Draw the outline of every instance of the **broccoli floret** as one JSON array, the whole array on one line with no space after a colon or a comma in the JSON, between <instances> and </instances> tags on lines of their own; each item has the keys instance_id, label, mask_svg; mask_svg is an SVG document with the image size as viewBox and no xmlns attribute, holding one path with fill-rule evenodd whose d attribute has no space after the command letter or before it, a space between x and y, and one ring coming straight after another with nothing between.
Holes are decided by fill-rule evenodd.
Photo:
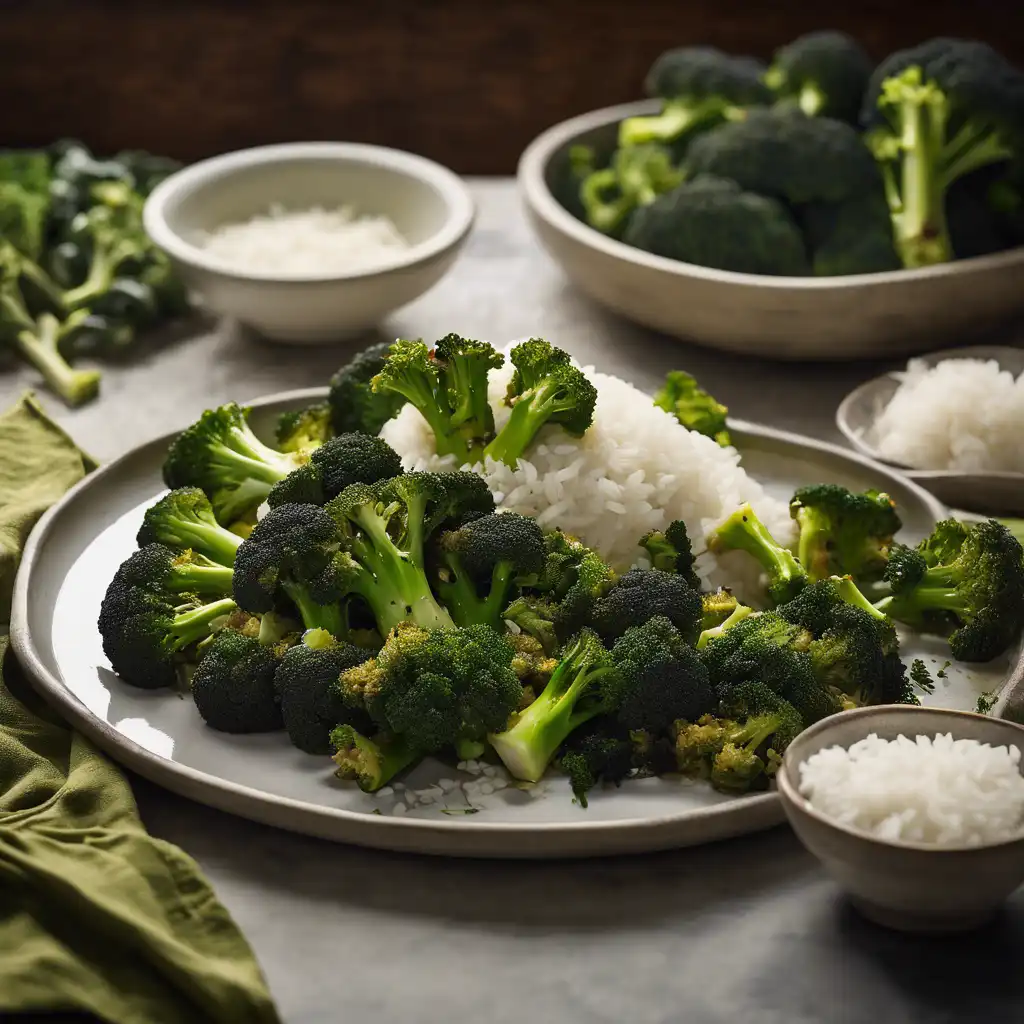
<instances>
[{"instance_id":1,"label":"broccoli floret","mask_svg":"<svg viewBox=\"0 0 1024 1024\"><path fill-rule=\"evenodd\" d=\"M884 170L897 248L905 267L920 267L948 261L954 256L946 218L946 197L949 187L958 179L983 167L1019 159L1024 150L1024 74L985 43L938 37L890 56L875 69L863 101L862 117L871 147Z\"/></svg>"},{"instance_id":2,"label":"broccoli floret","mask_svg":"<svg viewBox=\"0 0 1024 1024\"><path fill-rule=\"evenodd\" d=\"M545 559L544 535L534 519L511 512L495 512L472 520L461 527L438 534L431 548L438 566L436 592L457 625L485 624L499 630L503 620L503 612L512 597L517 580L537 575L543 570Z\"/></svg>"},{"instance_id":3,"label":"broccoli floret","mask_svg":"<svg viewBox=\"0 0 1024 1024\"><path fill-rule=\"evenodd\" d=\"M702 594L702 630L707 630L723 624L740 607L740 603L729 588L720 588L715 591Z\"/></svg>"},{"instance_id":4,"label":"broccoli floret","mask_svg":"<svg viewBox=\"0 0 1024 1024\"><path fill-rule=\"evenodd\" d=\"M588 808L587 793L603 781L618 785L631 774L634 766L634 746L629 738L618 734L617 730L610 734L604 730L605 722L597 722L595 729L582 728L570 737L559 758L559 767L568 778L575 798L582 808Z\"/></svg>"},{"instance_id":5,"label":"broccoli floret","mask_svg":"<svg viewBox=\"0 0 1024 1024\"><path fill-rule=\"evenodd\" d=\"M233 573L232 569L187 550L179 553L161 544L153 543L138 549L120 565L114 577L126 587L138 587L168 594L191 594L223 597L231 594Z\"/></svg>"},{"instance_id":6,"label":"broccoli floret","mask_svg":"<svg viewBox=\"0 0 1024 1024\"><path fill-rule=\"evenodd\" d=\"M744 120L728 123L695 139L687 152L686 167L692 176L705 174L734 181L743 190L798 206L812 202L838 203L882 188L881 172L856 129L840 121L825 117L808 117L798 111L749 110Z\"/></svg>"},{"instance_id":7,"label":"broccoli floret","mask_svg":"<svg viewBox=\"0 0 1024 1024\"><path fill-rule=\"evenodd\" d=\"M509 384L505 400L511 411L508 421L484 450L484 455L514 467L530 446L540 429L547 424L557 425L574 437L582 437L592 423L597 399L596 388L581 371L572 365L568 354L535 337L516 346L509 353L516 370Z\"/></svg>"},{"instance_id":8,"label":"broccoli floret","mask_svg":"<svg viewBox=\"0 0 1024 1024\"><path fill-rule=\"evenodd\" d=\"M712 47L684 47L670 50L660 55L649 70L645 82L648 95L661 97L667 101L659 115L627 118L619 125L619 145L624 147L652 141L674 141L690 134L695 128L710 125L741 113L743 108L772 103L772 93L762 80L763 65L750 58L730 56Z\"/></svg>"},{"instance_id":9,"label":"broccoli floret","mask_svg":"<svg viewBox=\"0 0 1024 1024\"><path fill-rule=\"evenodd\" d=\"M622 692L614 715L624 729L657 735L663 733L679 719L695 720L713 710L717 702L709 681L708 672L694 649L688 645L676 627L665 616L657 616L640 625L628 628L612 647L612 659L622 679Z\"/></svg>"},{"instance_id":10,"label":"broccoli floret","mask_svg":"<svg viewBox=\"0 0 1024 1024\"><path fill-rule=\"evenodd\" d=\"M556 620L560 617L557 603L549 599L535 595L522 595L509 604L502 614L502 619L515 625L522 633L535 639L549 656L558 650L559 642Z\"/></svg>"},{"instance_id":11,"label":"broccoli floret","mask_svg":"<svg viewBox=\"0 0 1024 1024\"><path fill-rule=\"evenodd\" d=\"M140 546L158 543L179 552L190 550L225 566L232 566L241 538L217 522L208 498L203 491L195 487L183 487L170 492L147 509L136 539Z\"/></svg>"},{"instance_id":12,"label":"broccoli floret","mask_svg":"<svg viewBox=\"0 0 1024 1024\"><path fill-rule=\"evenodd\" d=\"M915 556L905 549L895 548L885 577L894 592L875 606L884 614L924 632L948 635L952 655L959 661L985 662L1003 653L1016 641L1024 627L1024 549L1007 528L994 520L968 525L951 519L939 523L933 533L919 545Z\"/></svg>"},{"instance_id":13,"label":"broccoli floret","mask_svg":"<svg viewBox=\"0 0 1024 1024\"><path fill-rule=\"evenodd\" d=\"M764 77L765 82L777 95L781 104L793 104L808 116L827 116L857 125L863 96L874 66L870 58L861 46L847 34L836 31L818 31L803 35L775 52L772 63Z\"/></svg>"},{"instance_id":14,"label":"broccoli floret","mask_svg":"<svg viewBox=\"0 0 1024 1024\"><path fill-rule=\"evenodd\" d=\"M331 417L331 408L325 400L302 409L290 411L280 415L275 428L275 439L280 450L284 452L301 452L312 451L334 435Z\"/></svg>"},{"instance_id":15,"label":"broccoli floret","mask_svg":"<svg viewBox=\"0 0 1024 1024\"><path fill-rule=\"evenodd\" d=\"M404 738L387 733L378 733L371 738L365 735L351 725L340 725L330 733L330 743L338 777L345 780L354 780L364 792L372 793L379 790L396 776L420 760L424 755Z\"/></svg>"},{"instance_id":16,"label":"broccoli floret","mask_svg":"<svg viewBox=\"0 0 1024 1024\"><path fill-rule=\"evenodd\" d=\"M461 464L470 463L472 452L492 439L493 417L487 399L487 377L490 369L503 365L504 357L487 343L449 335L439 341L436 350L431 350L421 341L396 341L385 364L372 381L373 391L397 393L413 404L431 428L439 455L455 455Z\"/></svg>"},{"instance_id":17,"label":"broccoli floret","mask_svg":"<svg viewBox=\"0 0 1024 1024\"><path fill-rule=\"evenodd\" d=\"M699 592L691 587L684 577L656 570L631 569L615 582L594 604L591 619L594 629L607 641L612 641L623 635L630 627L642 625L655 616L665 616L689 643L695 642L700 634L703 614L702 598Z\"/></svg>"},{"instance_id":18,"label":"broccoli floret","mask_svg":"<svg viewBox=\"0 0 1024 1024\"><path fill-rule=\"evenodd\" d=\"M524 632L516 634L509 634L508 639L515 651L512 667L524 688L524 693L520 707L525 707L535 699L535 695L547 684L557 664L557 659L550 656L540 641L528 633Z\"/></svg>"},{"instance_id":19,"label":"broccoli floret","mask_svg":"<svg viewBox=\"0 0 1024 1024\"><path fill-rule=\"evenodd\" d=\"M799 526L798 557L810 580L814 581L837 575L849 575L860 581L880 578L886 567L894 536L903 526L890 495L876 489L857 494L837 484L817 484L798 488L790 501L790 513Z\"/></svg>"},{"instance_id":20,"label":"broccoli floret","mask_svg":"<svg viewBox=\"0 0 1024 1024\"><path fill-rule=\"evenodd\" d=\"M656 255L700 266L740 273L785 276L804 276L810 273L803 238L791 214L775 199L745 191L737 184L720 177L702 175L683 184L636 211L622 238L626 243Z\"/></svg>"},{"instance_id":21,"label":"broccoli floret","mask_svg":"<svg viewBox=\"0 0 1024 1024\"><path fill-rule=\"evenodd\" d=\"M400 456L382 438L360 433L344 433L329 439L311 453L307 464L295 470L273 487L266 500L270 507L288 503L322 504L341 493L349 484L360 483L370 484L401 475L403 470Z\"/></svg>"},{"instance_id":22,"label":"broccoli floret","mask_svg":"<svg viewBox=\"0 0 1024 1024\"><path fill-rule=\"evenodd\" d=\"M392 342L382 342L364 349L347 364L341 367L331 378L327 403L330 411L331 425L335 433L358 432L377 435L385 423L396 415L407 401L403 395L393 390L375 390L370 383L382 370L392 348Z\"/></svg>"},{"instance_id":23,"label":"broccoli floret","mask_svg":"<svg viewBox=\"0 0 1024 1024\"><path fill-rule=\"evenodd\" d=\"M731 446L731 439L727 427L728 408L714 398L700 386L694 377L688 373L679 370L669 372L664 385L654 398L654 405L674 415L680 423L688 429L712 438L723 447Z\"/></svg>"},{"instance_id":24,"label":"broccoli floret","mask_svg":"<svg viewBox=\"0 0 1024 1024\"><path fill-rule=\"evenodd\" d=\"M265 500L272 487L305 461L305 456L295 453L283 453L263 444L248 426L248 410L231 402L216 409L207 410L196 423L186 429L172 443L163 466L163 479L168 488L198 487L207 493L219 522L226 524L243 517Z\"/></svg>"},{"instance_id":25,"label":"broccoli floret","mask_svg":"<svg viewBox=\"0 0 1024 1024\"><path fill-rule=\"evenodd\" d=\"M280 729L283 724L280 706L275 688L275 674L284 653L294 641L294 637L264 643L235 629L225 628L218 632L204 651L191 680L191 692L198 711L207 724L218 731L241 734L268 732Z\"/></svg>"},{"instance_id":26,"label":"broccoli floret","mask_svg":"<svg viewBox=\"0 0 1024 1024\"><path fill-rule=\"evenodd\" d=\"M810 203L797 210L797 216L809 248L813 273L817 276L837 276L888 272L902 269L903 265L895 250L891 218L883 189L879 188L839 203Z\"/></svg>"},{"instance_id":27,"label":"broccoli floret","mask_svg":"<svg viewBox=\"0 0 1024 1024\"><path fill-rule=\"evenodd\" d=\"M743 550L754 557L768 576L768 595L775 605L790 600L808 583L807 573L790 551L776 542L749 503L745 503L705 537L706 546L712 553L722 553L732 550Z\"/></svg>"},{"instance_id":28,"label":"broccoli floret","mask_svg":"<svg viewBox=\"0 0 1024 1024\"><path fill-rule=\"evenodd\" d=\"M694 569L694 558L690 541L685 524L682 520L675 520L668 525L664 531L658 530L650 531L641 538L640 545L646 552L651 561L652 568L681 575L692 589L700 589L701 583Z\"/></svg>"},{"instance_id":29,"label":"broccoli floret","mask_svg":"<svg viewBox=\"0 0 1024 1024\"><path fill-rule=\"evenodd\" d=\"M516 652L507 637L485 626L428 629L404 622L391 632L378 656L342 673L339 683L346 700L357 707L361 702L379 728L398 737L419 753L426 754L450 747L462 752L468 747L479 748L488 733L502 731L521 703L522 687L511 665Z\"/></svg>"},{"instance_id":30,"label":"broccoli floret","mask_svg":"<svg viewBox=\"0 0 1024 1024\"><path fill-rule=\"evenodd\" d=\"M846 603L867 613L879 622L885 622L886 618L867 599L850 577L835 576L807 585L791 600L779 606L776 610L783 618L810 631L815 637L819 636L832 625L835 609Z\"/></svg>"},{"instance_id":31,"label":"broccoli floret","mask_svg":"<svg viewBox=\"0 0 1024 1024\"><path fill-rule=\"evenodd\" d=\"M324 630L314 629L305 631L301 641L290 648L277 666L274 683L284 727L293 745L308 754L325 755L332 751L329 739L332 728L347 723L362 732L372 731L372 723L365 709L346 701L338 682L342 673L368 660L372 652L348 643L340 642Z\"/></svg>"},{"instance_id":32,"label":"broccoli floret","mask_svg":"<svg viewBox=\"0 0 1024 1024\"><path fill-rule=\"evenodd\" d=\"M702 599L704 606L704 614L702 618L702 629L695 645L696 650L701 651L714 639L718 637L754 613L754 609L739 603L732 599L733 607L724 618L720 616L717 606L712 613L708 611L708 598L716 595L704 595ZM709 619L715 620L709 625Z\"/></svg>"},{"instance_id":33,"label":"broccoli floret","mask_svg":"<svg viewBox=\"0 0 1024 1024\"><path fill-rule=\"evenodd\" d=\"M676 768L682 775L704 777L709 776L712 762L728 741L730 731L736 726L734 722L709 714L693 722L682 720L675 724L676 736L674 750Z\"/></svg>"}]
</instances>

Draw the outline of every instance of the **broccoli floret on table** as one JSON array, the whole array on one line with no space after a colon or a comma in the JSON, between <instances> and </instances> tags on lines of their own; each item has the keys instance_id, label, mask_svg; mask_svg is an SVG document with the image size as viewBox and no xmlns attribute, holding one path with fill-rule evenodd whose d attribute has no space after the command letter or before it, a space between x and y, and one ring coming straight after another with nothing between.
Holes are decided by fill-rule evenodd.
<instances>
[{"instance_id":1,"label":"broccoli floret on table","mask_svg":"<svg viewBox=\"0 0 1024 1024\"><path fill-rule=\"evenodd\" d=\"M211 504L203 491L196 487L184 487L171 491L147 509L136 539L140 546L158 543L177 551L191 550L225 566L232 566L242 538L219 524L215 518Z\"/></svg>"},{"instance_id":2,"label":"broccoli floret on table","mask_svg":"<svg viewBox=\"0 0 1024 1024\"><path fill-rule=\"evenodd\" d=\"M717 400L701 387L693 376L683 371L672 371L667 375L664 385L655 396L654 405L674 415L680 423L688 429L712 438L722 446L727 447L732 443L727 427L728 408Z\"/></svg>"}]
</instances>

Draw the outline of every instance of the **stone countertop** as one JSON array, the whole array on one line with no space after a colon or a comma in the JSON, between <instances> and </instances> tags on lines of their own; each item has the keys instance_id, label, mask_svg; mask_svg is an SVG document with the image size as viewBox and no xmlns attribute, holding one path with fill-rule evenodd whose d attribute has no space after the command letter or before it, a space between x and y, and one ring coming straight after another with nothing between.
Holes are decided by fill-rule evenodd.
<instances>
[{"instance_id":1,"label":"stone countertop","mask_svg":"<svg viewBox=\"0 0 1024 1024\"><path fill-rule=\"evenodd\" d=\"M747 1024L929 1024L1020 1020L1024 1003L1024 890L995 924L973 936L936 941L904 937L876 929L856 916L787 829L676 853L588 862L536 863L447 861L359 850L268 829L195 804L135 779L142 816L153 833L181 846L200 863L255 948L286 1024L331 1024L372 1019L377 1024L423 1024L486 1021L490 1024ZM453 271L436 288L383 325L381 336L437 337L451 331L498 341L540 333L587 361L651 390L670 368L688 368L739 417L835 442L834 408L851 387L889 367L884 364L776 364L702 350L627 324L575 293L530 234L511 181L473 181L480 210L476 229ZM102 400L73 412L39 392L47 407L85 449L104 461L145 440L185 424L218 402L322 383L355 347L295 348L261 342L240 329L192 326L147 345L129 364L106 368ZM0 374L0 407L34 383L31 370Z\"/></svg>"}]
</instances>

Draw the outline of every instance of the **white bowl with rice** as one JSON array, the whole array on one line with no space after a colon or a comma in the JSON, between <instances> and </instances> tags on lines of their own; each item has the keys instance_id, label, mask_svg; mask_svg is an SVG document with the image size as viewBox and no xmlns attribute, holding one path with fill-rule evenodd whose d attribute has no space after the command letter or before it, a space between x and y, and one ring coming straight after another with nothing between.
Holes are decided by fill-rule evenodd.
<instances>
[{"instance_id":1,"label":"white bowl with rice","mask_svg":"<svg viewBox=\"0 0 1024 1024\"><path fill-rule=\"evenodd\" d=\"M185 283L212 312L238 320L273 340L303 344L333 342L365 331L433 286L449 269L472 227L475 213L470 193L457 175L430 160L397 150L364 144L319 142L275 145L233 152L188 166L162 182L148 198L144 213L145 228L154 242L169 255Z\"/></svg>"},{"instance_id":2,"label":"white bowl with rice","mask_svg":"<svg viewBox=\"0 0 1024 1024\"><path fill-rule=\"evenodd\" d=\"M1009 721L966 712L893 705L842 712L808 728L788 747L776 781L787 817L798 836L866 917L884 926L904 931L947 932L966 930L984 924L1024 881L1024 728Z\"/></svg>"}]
</instances>

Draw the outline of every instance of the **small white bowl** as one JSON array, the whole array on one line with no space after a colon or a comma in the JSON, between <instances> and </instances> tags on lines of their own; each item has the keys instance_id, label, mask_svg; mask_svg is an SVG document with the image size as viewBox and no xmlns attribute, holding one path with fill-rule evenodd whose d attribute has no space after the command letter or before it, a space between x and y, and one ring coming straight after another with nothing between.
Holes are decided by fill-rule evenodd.
<instances>
[{"instance_id":1,"label":"small white bowl","mask_svg":"<svg viewBox=\"0 0 1024 1024\"><path fill-rule=\"evenodd\" d=\"M967 930L985 923L1024 880L1024 832L1000 842L977 846L940 847L910 842L887 841L840 823L812 808L800 791L800 765L819 750L836 745L846 748L874 733L889 741L901 734L909 736L951 733L955 739L972 739L995 746L1016 746L1024 750L1024 728L1011 722L977 714L935 708L891 705L863 708L830 716L801 733L787 750L777 776L777 787L787 818L802 843L846 891L854 905L868 918L886 927L902 931L942 933Z\"/></svg>"},{"instance_id":2,"label":"small white bowl","mask_svg":"<svg viewBox=\"0 0 1024 1024\"><path fill-rule=\"evenodd\" d=\"M476 213L467 187L454 173L427 159L397 150L355 143L312 142L266 146L226 154L191 165L167 178L149 195L144 212L144 227L156 245L168 254L188 288L213 312L236 319L275 340L301 344L325 343L350 337L376 325L389 313L422 295L446 273L467 237ZM351 206L361 215L387 215L411 245L365 270L320 275L254 272L224 263L199 245L200 233L268 211L273 203L290 210Z\"/></svg>"}]
</instances>

